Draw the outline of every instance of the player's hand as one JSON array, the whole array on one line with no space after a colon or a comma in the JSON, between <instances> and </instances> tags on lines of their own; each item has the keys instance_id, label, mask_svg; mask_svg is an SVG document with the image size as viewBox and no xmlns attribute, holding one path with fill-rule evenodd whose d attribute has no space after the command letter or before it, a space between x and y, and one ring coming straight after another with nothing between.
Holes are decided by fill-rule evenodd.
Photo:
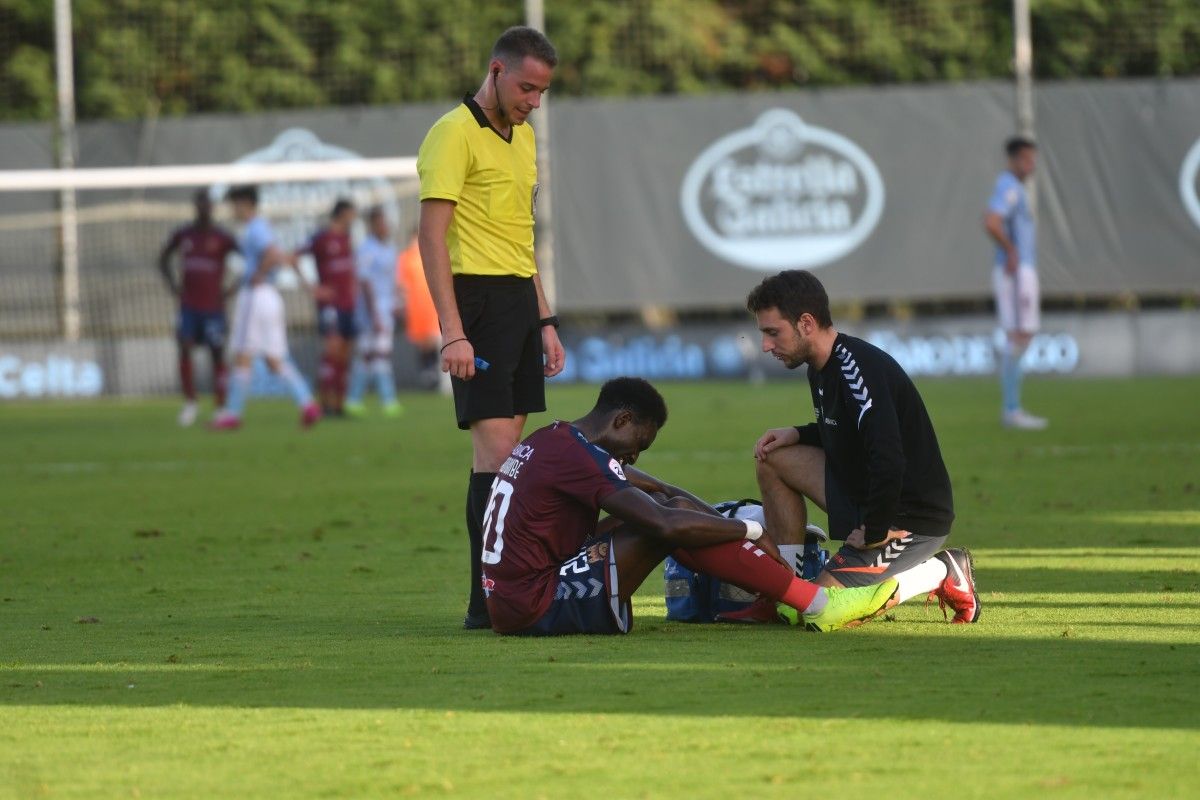
<instances>
[{"instance_id":1,"label":"player's hand","mask_svg":"<svg viewBox=\"0 0 1200 800\"><path fill-rule=\"evenodd\" d=\"M442 371L462 380L469 380L473 378L476 372L475 363L475 352L471 342L464 337L452 337L449 344L445 345L441 351L442 359Z\"/></svg>"},{"instance_id":2,"label":"player's hand","mask_svg":"<svg viewBox=\"0 0 1200 800\"><path fill-rule=\"evenodd\" d=\"M311 293L315 300L322 303L332 302L334 293L331 287L319 285L313 285Z\"/></svg>"},{"instance_id":3,"label":"player's hand","mask_svg":"<svg viewBox=\"0 0 1200 800\"><path fill-rule=\"evenodd\" d=\"M1009 275L1016 275L1019 267L1019 253L1014 245L1006 251L1005 273Z\"/></svg>"},{"instance_id":4,"label":"player's hand","mask_svg":"<svg viewBox=\"0 0 1200 800\"><path fill-rule=\"evenodd\" d=\"M553 377L561 373L565 365L565 353L556 329L551 325L547 325L542 328L542 337L543 349L545 357L544 370L545 377Z\"/></svg>"},{"instance_id":5,"label":"player's hand","mask_svg":"<svg viewBox=\"0 0 1200 800\"><path fill-rule=\"evenodd\" d=\"M788 565L782 556L776 544L766 532L753 543L769 556L786 568L791 572L794 571L792 566Z\"/></svg>"},{"instance_id":6,"label":"player's hand","mask_svg":"<svg viewBox=\"0 0 1200 800\"><path fill-rule=\"evenodd\" d=\"M769 453L779 448L798 444L800 439L799 432L793 427L769 429L756 443L754 451L755 460L764 461Z\"/></svg>"},{"instance_id":7,"label":"player's hand","mask_svg":"<svg viewBox=\"0 0 1200 800\"><path fill-rule=\"evenodd\" d=\"M381 334L385 332L386 328L384 324L381 320L376 319L373 323L373 332L376 334Z\"/></svg>"},{"instance_id":8,"label":"player's hand","mask_svg":"<svg viewBox=\"0 0 1200 800\"><path fill-rule=\"evenodd\" d=\"M861 550L877 549L885 546L890 542L896 539L904 538L910 535L909 531L899 530L889 530L884 539L878 542L871 544L867 544L865 540L865 528L859 527L850 532L845 541L845 545Z\"/></svg>"}]
</instances>

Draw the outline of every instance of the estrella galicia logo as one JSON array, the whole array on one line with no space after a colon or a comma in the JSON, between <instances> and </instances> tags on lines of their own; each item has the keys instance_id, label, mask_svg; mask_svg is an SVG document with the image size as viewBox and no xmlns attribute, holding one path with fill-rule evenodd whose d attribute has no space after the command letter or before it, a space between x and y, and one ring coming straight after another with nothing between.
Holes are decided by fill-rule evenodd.
<instances>
[{"instance_id":1,"label":"estrella galicia logo","mask_svg":"<svg viewBox=\"0 0 1200 800\"><path fill-rule=\"evenodd\" d=\"M1200 227L1200 138L1198 138L1187 153L1181 166L1179 182L1179 188L1181 199L1190 217L1196 225Z\"/></svg>"},{"instance_id":2,"label":"estrella galicia logo","mask_svg":"<svg viewBox=\"0 0 1200 800\"><path fill-rule=\"evenodd\" d=\"M747 268L770 271L786 268L813 268L822 266L854 250L870 235L881 217L885 198L884 185L875 163L856 143L836 132L808 125L790 109L771 109L762 114L752 126L721 137L699 155L686 174L680 191L684 221L703 247L725 260Z\"/></svg>"}]
</instances>

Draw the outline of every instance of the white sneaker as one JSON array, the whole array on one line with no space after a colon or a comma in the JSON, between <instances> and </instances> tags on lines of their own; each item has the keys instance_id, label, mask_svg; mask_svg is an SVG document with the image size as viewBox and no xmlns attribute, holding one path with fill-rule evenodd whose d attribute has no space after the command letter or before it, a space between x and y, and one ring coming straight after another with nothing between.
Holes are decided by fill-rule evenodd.
<instances>
[{"instance_id":1,"label":"white sneaker","mask_svg":"<svg viewBox=\"0 0 1200 800\"><path fill-rule=\"evenodd\" d=\"M1030 430L1041 430L1047 428L1049 420L1032 415L1022 409L1017 409L1010 412L1004 412L1002 416L1002 425L1007 428Z\"/></svg>"},{"instance_id":2,"label":"white sneaker","mask_svg":"<svg viewBox=\"0 0 1200 800\"><path fill-rule=\"evenodd\" d=\"M194 424L198 414L198 406L194 401L185 403L180 412L177 420L180 427L189 427Z\"/></svg>"}]
</instances>

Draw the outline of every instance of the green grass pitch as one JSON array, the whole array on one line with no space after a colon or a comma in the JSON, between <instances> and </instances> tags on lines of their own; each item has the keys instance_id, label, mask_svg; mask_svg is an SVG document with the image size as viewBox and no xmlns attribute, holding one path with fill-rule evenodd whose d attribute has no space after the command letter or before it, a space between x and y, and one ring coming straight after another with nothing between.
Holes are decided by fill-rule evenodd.
<instances>
[{"instance_id":1,"label":"green grass pitch","mask_svg":"<svg viewBox=\"0 0 1200 800\"><path fill-rule=\"evenodd\" d=\"M947 626L936 606L912 603L861 629L822 636L785 628L736 628L665 623L660 578L651 578L636 600L634 633L626 637L518 641L460 629L468 564L462 512L470 443L453 429L447 399L410 395L403 419L323 424L304 434L285 404L251 403L246 429L230 436L174 427L174 402L0 405L0 797L788 797L1197 797L1200 783L1200 378L1123 381L1032 381L1028 406L1053 420L1046 433L1008 432L997 427L997 389L991 381L922 382L955 485L958 517L952 542L973 547L984 606L978 626ZM807 389L799 379L765 386L663 384L672 419L639 465L714 500L756 495L750 447L764 427L811 419ZM594 388L555 388L550 413L571 419L589 406Z\"/></svg>"}]
</instances>

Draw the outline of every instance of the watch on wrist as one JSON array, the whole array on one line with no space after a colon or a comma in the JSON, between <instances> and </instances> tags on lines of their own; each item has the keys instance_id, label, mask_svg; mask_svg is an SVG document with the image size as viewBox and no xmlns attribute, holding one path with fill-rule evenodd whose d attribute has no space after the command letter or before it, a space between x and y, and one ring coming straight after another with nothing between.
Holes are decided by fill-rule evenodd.
<instances>
[{"instance_id":1,"label":"watch on wrist","mask_svg":"<svg viewBox=\"0 0 1200 800\"><path fill-rule=\"evenodd\" d=\"M555 314L550 316L546 317L539 320L539 326L543 328L549 326L558 329L560 324L559 319Z\"/></svg>"}]
</instances>

